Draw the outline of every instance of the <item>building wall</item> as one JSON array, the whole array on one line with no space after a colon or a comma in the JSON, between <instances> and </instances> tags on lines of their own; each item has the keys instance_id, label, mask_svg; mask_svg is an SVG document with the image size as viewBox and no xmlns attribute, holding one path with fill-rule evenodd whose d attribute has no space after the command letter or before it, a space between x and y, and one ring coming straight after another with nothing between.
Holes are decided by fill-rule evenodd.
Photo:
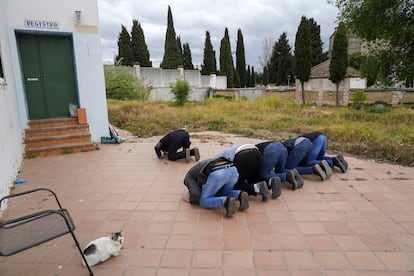
<instances>
[{"instance_id":1,"label":"building wall","mask_svg":"<svg viewBox=\"0 0 414 276\"><path fill-rule=\"evenodd\" d=\"M86 109L91 134L93 142L100 142L100 136L108 136L108 119L101 47L99 29L99 21L97 0L39 0L35 1L23 0L0 0L0 51L5 79L5 83L0 84L0 115L2 143L0 145L0 196L5 195L17 174L22 162L24 149L23 144L23 134L28 122L28 115L26 99L22 79L18 48L15 35L16 31L37 34L43 33L60 35L62 34L72 36L74 53L75 73L79 102L79 106ZM81 10L81 22L76 22L75 10Z\"/></svg>"},{"instance_id":2,"label":"building wall","mask_svg":"<svg viewBox=\"0 0 414 276\"><path fill-rule=\"evenodd\" d=\"M12 66L11 50L8 42L7 21L7 16L5 12L7 9L7 1L0 1L0 52L3 71L4 75L4 79L0 80L0 136L3 140L0 144L0 198L9 194L9 188L12 186L22 162L23 156L23 129L20 123L18 113L18 104L15 92L16 91ZM6 207L0 205L0 213Z\"/></svg>"},{"instance_id":3,"label":"building wall","mask_svg":"<svg viewBox=\"0 0 414 276\"><path fill-rule=\"evenodd\" d=\"M18 49L16 44L15 31L28 31L37 34L44 32L51 34L68 34L73 36L76 72L77 85L79 97L79 106L86 109L87 116L93 142L99 142L101 136L108 136L108 122L102 58L102 54L99 31L99 18L98 13L97 0L75 0L71 1L59 0L50 1L48 0L40 0L36 1L22 0L17 1L9 0L5 0L5 9L1 9L6 19L6 27L9 35L7 41L11 46L12 65L16 81L21 79ZM19 115L22 127L26 127L28 115L23 85L17 81L15 93L17 94ZM40 21L57 23L57 28L40 27L36 26L33 22L42 22ZM75 20L75 10L81 10L81 20L78 24ZM32 22L32 25L28 26L27 21Z\"/></svg>"}]
</instances>

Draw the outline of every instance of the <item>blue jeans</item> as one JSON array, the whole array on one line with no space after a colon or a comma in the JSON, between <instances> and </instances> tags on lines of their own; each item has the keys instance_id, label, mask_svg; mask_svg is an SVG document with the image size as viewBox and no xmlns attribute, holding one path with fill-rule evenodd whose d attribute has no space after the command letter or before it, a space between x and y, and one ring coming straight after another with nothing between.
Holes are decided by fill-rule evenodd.
<instances>
[{"instance_id":1,"label":"blue jeans","mask_svg":"<svg viewBox=\"0 0 414 276\"><path fill-rule=\"evenodd\" d=\"M266 179L269 179L276 176L280 178L282 182L286 182L286 162L288 154L287 150L282 144L278 142L274 142L267 145L263 152L263 164L260 176ZM275 173L272 173L274 168Z\"/></svg>"},{"instance_id":2,"label":"blue jeans","mask_svg":"<svg viewBox=\"0 0 414 276\"><path fill-rule=\"evenodd\" d=\"M309 164L311 160L312 152L312 142L308 139L304 139L304 140L299 143L300 144L295 145L293 149L289 152L286 164L286 169L291 169L296 168L300 175L301 174L312 174L313 172L311 164L310 166Z\"/></svg>"},{"instance_id":3,"label":"blue jeans","mask_svg":"<svg viewBox=\"0 0 414 276\"><path fill-rule=\"evenodd\" d=\"M199 203L201 207L208 208L214 208L224 206L226 201L227 197L233 197L238 199L241 191L239 190L233 190L234 186L238 179L239 175L236 166L220 169L214 171L209 174L206 183L202 185L202 189Z\"/></svg>"},{"instance_id":4,"label":"blue jeans","mask_svg":"<svg viewBox=\"0 0 414 276\"><path fill-rule=\"evenodd\" d=\"M321 134L315 139L312 142L313 147L311 159L309 165L312 165L319 164L321 160L326 160L331 168L332 166L333 168L333 162L331 157L327 156L325 156L326 152L327 144L327 139L325 135Z\"/></svg>"}]
</instances>

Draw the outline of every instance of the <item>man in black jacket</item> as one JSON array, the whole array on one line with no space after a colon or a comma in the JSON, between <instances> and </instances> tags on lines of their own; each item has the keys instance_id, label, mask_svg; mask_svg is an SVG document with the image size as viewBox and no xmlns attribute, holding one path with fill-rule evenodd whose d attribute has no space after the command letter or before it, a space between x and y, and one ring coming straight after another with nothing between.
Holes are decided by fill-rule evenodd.
<instances>
[{"instance_id":1,"label":"man in black jacket","mask_svg":"<svg viewBox=\"0 0 414 276\"><path fill-rule=\"evenodd\" d=\"M236 183L239 176L238 172L233 163L224 158L213 158L200 161L188 171L184 179L184 183L187 187L190 195L189 199L190 203L195 204L199 203L201 207L208 208L215 208L224 206L226 210L226 216L230 217L235 213L236 203L236 199L240 201L239 211L243 211L249 208L248 197L248 193L238 190L234 190L234 186Z\"/></svg>"},{"instance_id":2,"label":"man in black jacket","mask_svg":"<svg viewBox=\"0 0 414 276\"><path fill-rule=\"evenodd\" d=\"M157 156L160 159L164 158L164 154L166 154L169 160L174 161L180 159L186 159L187 163L191 160L191 156L195 156L194 157L197 162L200 158L199 148L190 149L190 135L186 130L182 129L177 129L179 130L174 130L170 132L159 140L159 142L155 145L154 149ZM177 151L181 148L184 149L181 151Z\"/></svg>"}]
</instances>

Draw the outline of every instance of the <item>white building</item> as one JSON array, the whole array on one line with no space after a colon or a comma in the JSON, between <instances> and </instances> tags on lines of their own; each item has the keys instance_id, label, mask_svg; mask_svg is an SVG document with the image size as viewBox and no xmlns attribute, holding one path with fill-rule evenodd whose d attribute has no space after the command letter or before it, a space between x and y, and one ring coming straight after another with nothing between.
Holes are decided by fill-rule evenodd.
<instances>
[{"instance_id":1,"label":"white building","mask_svg":"<svg viewBox=\"0 0 414 276\"><path fill-rule=\"evenodd\" d=\"M92 142L99 142L101 136L108 136L108 121L99 27L97 0L39 0L35 1L25 0L0 0L0 55L1 59L0 72L0 134L2 138L0 145L0 197L6 195L15 178L23 160L24 146L24 131L27 127L30 120L69 117L69 103L73 103L86 110Z\"/></svg>"}]
</instances>

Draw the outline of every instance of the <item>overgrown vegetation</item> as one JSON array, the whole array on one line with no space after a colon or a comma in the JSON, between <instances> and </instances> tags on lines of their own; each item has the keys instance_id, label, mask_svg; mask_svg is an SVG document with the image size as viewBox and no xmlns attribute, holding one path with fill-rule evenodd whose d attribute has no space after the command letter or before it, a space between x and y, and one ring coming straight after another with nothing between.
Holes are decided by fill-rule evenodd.
<instances>
[{"instance_id":1,"label":"overgrown vegetation","mask_svg":"<svg viewBox=\"0 0 414 276\"><path fill-rule=\"evenodd\" d=\"M141 100L147 98L147 91L141 80L137 78L130 72L131 68L124 66L104 66L105 80L106 92L107 98L119 100Z\"/></svg>"},{"instance_id":2,"label":"overgrown vegetation","mask_svg":"<svg viewBox=\"0 0 414 276\"><path fill-rule=\"evenodd\" d=\"M351 93L351 97L352 105L355 109L360 109L363 105L367 97L365 90L361 89L357 89Z\"/></svg>"},{"instance_id":3,"label":"overgrown vegetation","mask_svg":"<svg viewBox=\"0 0 414 276\"><path fill-rule=\"evenodd\" d=\"M188 97L190 92L190 86L188 81L183 79L177 79L175 83L173 83L170 85L171 91L174 95L174 98L177 105L183 105L188 101Z\"/></svg>"},{"instance_id":4,"label":"overgrown vegetation","mask_svg":"<svg viewBox=\"0 0 414 276\"><path fill-rule=\"evenodd\" d=\"M140 137L148 137L156 135L162 135L172 129L184 127L191 132L198 132L212 130L269 140L283 140L309 131L318 130L328 135L328 151L333 152L340 152L373 160L391 162L408 166L414 166L414 109L404 108L383 108L381 112L372 112L371 108L357 110L352 107L319 106L307 105L297 105L292 102L282 101L276 96L252 100L234 99L230 100L221 98L207 99L201 102L187 102L184 107L170 102L119 101L109 100L108 105L110 122L119 128L127 130Z\"/></svg>"}]
</instances>

